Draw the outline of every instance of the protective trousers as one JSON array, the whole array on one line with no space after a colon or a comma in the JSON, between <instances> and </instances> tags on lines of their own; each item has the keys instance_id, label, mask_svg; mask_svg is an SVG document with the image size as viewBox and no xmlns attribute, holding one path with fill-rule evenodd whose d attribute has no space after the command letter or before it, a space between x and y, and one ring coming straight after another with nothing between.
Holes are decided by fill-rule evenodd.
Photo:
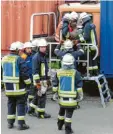
<instances>
[{"instance_id":1,"label":"protective trousers","mask_svg":"<svg viewBox=\"0 0 113 134\"><path fill-rule=\"evenodd\" d=\"M39 115L39 117L44 118L45 109L46 103L46 93L44 94L41 95L43 96L38 96L37 94L37 111Z\"/></svg>"},{"instance_id":2,"label":"protective trousers","mask_svg":"<svg viewBox=\"0 0 113 134\"><path fill-rule=\"evenodd\" d=\"M44 94L41 95L43 96L38 96L37 92L36 91L35 96L30 104L30 110L34 112L34 110L36 110L41 118L44 118L45 109L46 101L46 93Z\"/></svg>"},{"instance_id":3,"label":"protective trousers","mask_svg":"<svg viewBox=\"0 0 113 134\"><path fill-rule=\"evenodd\" d=\"M97 59L93 60L93 59L95 56L96 51L94 50L90 50L89 55L89 67L88 68L90 76L94 75L98 75L98 70ZM87 65L84 61L82 64L81 62L78 66L78 70L83 74L85 74L87 72L86 68L87 70ZM81 55L80 60L87 60L88 59L87 55L87 51L86 50L84 56L82 56Z\"/></svg>"},{"instance_id":4,"label":"protective trousers","mask_svg":"<svg viewBox=\"0 0 113 134\"><path fill-rule=\"evenodd\" d=\"M60 107L58 118L58 123L57 121L58 127L58 129L61 130L64 123L65 121L65 131L70 132L72 131L71 127L72 117L74 110L74 108L68 108ZM66 116L64 115L66 114ZM64 117L65 116L65 119Z\"/></svg>"},{"instance_id":5,"label":"protective trousers","mask_svg":"<svg viewBox=\"0 0 113 134\"><path fill-rule=\"evenodd\" d=\"M18 124L22 124L20 125L25 124L25 95L19 95L21 96L9 97L8 98L8 105L7 103L8 107L8 112L7 119L9 124L13 124L15 122L16 114L16 107L17 109L17 116Z\"/></svg>"},{"instance_id":6,"label":"protective trousers","mask_svg":"<svg viewBox=\"0 0 113 134\"><path fill-rule=\"evenodd\" d=\"M96 51L95 50L91 50L89 54L89 73L92 75L97 75L98 74L98 70L97 59L93 60L94 56L95 58Z\"/></svg>"}]
</instances>

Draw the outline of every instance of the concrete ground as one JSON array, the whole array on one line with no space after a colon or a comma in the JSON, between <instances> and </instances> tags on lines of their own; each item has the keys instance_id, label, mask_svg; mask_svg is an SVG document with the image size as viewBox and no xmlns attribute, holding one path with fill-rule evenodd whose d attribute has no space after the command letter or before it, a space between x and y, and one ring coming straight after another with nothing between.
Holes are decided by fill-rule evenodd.
<instances>
[{"instance_id":1,"label":"concrete ground","mask_svg":"<svg viewBox=\"0 0 113 134\"><path fill-rule=\"evenodd\" d=\"M113 103L110 103L106 108L102 108L99 97L86 97L82 103L81 101L81 109L75 111L73 116L72 123L72 127L74 131L74 134L113 134ZM39 119L35 117L32 117L27 115L26 118L26 122L30 127L30 129L25 131L18 131L16 127L17 127L17 121L15 124L15 128L9 130L7 127L7 117L6 119L7 113L7 99L4 94L4 92L2 92L1 97L1 124L1 133L4 134L20 134L18 133L25 134L64 134L64 127L62 131L58 131L57 128L56 121L57 123L57 116L59 108L58 104L54 102L52 102L49 98L47 101L46 111L50 113L52 116L52 118L50 119Z\"/></svg>"}]
</instances>

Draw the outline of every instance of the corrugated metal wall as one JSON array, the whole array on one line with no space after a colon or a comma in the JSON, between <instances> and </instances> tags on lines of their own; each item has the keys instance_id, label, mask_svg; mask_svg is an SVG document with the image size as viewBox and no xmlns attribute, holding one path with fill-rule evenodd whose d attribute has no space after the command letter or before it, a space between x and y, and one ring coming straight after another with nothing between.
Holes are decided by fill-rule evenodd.
<instances>
[{"instance_id":1,"label":"corrugated metal wall","mask_svg":"<svg viewBox=\"0 0 113 134\"><path fill-rule=\"evenodd\" d=\"M11 43L18 40L24 42L29 40L30 30L30 18L33 13L44 12L55 12L57 4L61 4L65 2L62 1L55 0L53 1L2 1L1 4L1 17L2 21L1 24L2 24L1 28L2 34L1 32L2 38L1 36L2 41L2 45L1 46L2 52L6 51ZM46 21L47 17L46 16L44 17L36 17L35 20L34 34L46 32ZM51 24L52 26L52 22L51 20ZM51 29L52 31L52 28Z\"/></svg>"},{"instance_id":2,"label":"corrugated metal wall","mask_svg":"<svg viewBox=\"0 0 113 134\"><path fill-rule=\"evenodd\" d=\"M101 43L100 41L101 45L100 58L101 72L102 72L107 75L112 75L113 78L113 1L101 1L101 37L100 35L101 39Z\"/></svg>"}]
</instances>

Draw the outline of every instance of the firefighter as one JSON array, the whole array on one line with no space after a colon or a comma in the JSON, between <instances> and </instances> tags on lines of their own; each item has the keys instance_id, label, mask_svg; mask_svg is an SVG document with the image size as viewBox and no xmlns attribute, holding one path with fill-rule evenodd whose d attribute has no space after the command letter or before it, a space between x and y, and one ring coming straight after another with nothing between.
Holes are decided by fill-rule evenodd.
<instances>
[{"instance_id":1,"label":"firefighter","mask_svg":"<svg viewBox=\"0 0 113 134\"><path fill-rule=\"evenodd\" d=\"M36 90L37 90L36 94L31 104L30 105L32 109L33 109L33 108L37 110L38 114L38 118L50 118L51 116L45 112L46 98L46 93L49 83L50 77L48 75L48 65L46 56L47 44L46 40L44 39L40 39L38 42L39 52L37 52L34 56L32 61L33 77L34 85L36 86Z\"/></svg>"},{"instance_id":2,"label":"firefighter","mask_svg":"<svg viewBox=\"0 0 113 134\"><path fill-rule=\"evenodd\" d=\"M14 127L14 123L16 118L16 107L17 109L17 115L18 125L18 129L21 130L29 129L29 127L25 122L25 97L26 91L25 89L27 84L28 88L31 84L31 81L28 74L28 70L27 66L25 62L19 55L20 53L21 55L21 50L19 50L23 48L23 43L19 42L15 42L11 44L10 49L10 54L7 55L3 57L2 61L3 73L3 80L5 87L5 93L8 98L8 116L7 114L8 128L10 129Z\"/></svg>"},{"instance_id":3,"label":"firefighter","mask_svg":"<svg viewBox=\"0 0 113 134\"><path fill-rule=\"evenodd\" d=\"M93 60L94 57L96 52L95 47L93 47L98 45L97 44L97 39L96 28L94 24L92 23L91 19L91 15L90 15L85 12L84 12L80 14L80 18L79 18L82 24L83 28L83 38L85 43L91 43L91 44L95 45L90 47L89 58L89 69L88 67L90 75L90 76L95 75L95 76L98 75L98 70L97 59Z\"/></svg>"},{"instance_id":4,"label":"firefighter","mask_svg":"<svg viewBox=\"0 0 113 134\"><path fill-rule=\"evenodd\" d=\"M57 72L56 76L52 82L53 83L53 87L57 92L58 90L59 102L60 108L59 112L57 126L58 124L58 130L62 130L62 128L65 122L65 134L69 134L73 133L73 131L71 127L72 117L74 111L77 105L77 102L82 100L83 98L83 93L82 89L83 83L80 74L76 69L75 71L74 62L74 57L70 54L69 53L65 55L64 56L62 60L62 68ZM77 96L78 93L78 98ZM65 115L65 119L64 117Z\"/></svg>"},{"instance_id":5,"label":"firefighter","mask_svg":"<svg viewBox=\"0 0 113 134\"><path fill-rule=\"evenodd\" d=\"M26 103L28 98L28 106L26 104L26 113L28 109L29 111L28 107L29 108L29 105L32 100L34 97L35 92L34 89L33 82L32 69L32 56L33 58L32 50L32 46L33 46L31 42L25 42L24 45L24 53L26 54L26 58L25 61L27 65L29 72L28 70L30 78L32 82L32 88L31 89L27 89L26 99Z\"/></svg>"},{"instance_id":6,"label":"firefighter","mask_svg":"<svg viewBox=\"0 0 113 134\"><path fill-rule=\"evenodd\" d=\"M78 32L79 34L79 30L77 26L78 16L79 15L75 12L72 12L71 15L71 20L70 24L71 30L69 34L70 34L70 39L72 40L76 40L80 37L77 36L79 36Z\"/></svg>"},{"instance_id":7,"label":"firefighter","mask_svg":"<svg viewBox=\"0 0 113 134\"><path fill-rule=\"evenodd\" d=\"M62 33L63 33L63 37L64 39L67 38L68 37L69 33L68 34L69 30L69 27L68 29L69 22L71 18L69 17L71 17L70 13L66 13L63 17L61 21L58 25L57 30L56 28L55 39L57 42L60 42L60 37L61 39L60 35L60 31L63 30ZM66 37L66 36L67 36L67 37Z\"/></svg>"},{"instance_id":8,"label":"firefighter","mask_svg":"<svg viewBox=\"0 0 113 134\"><path fill-rule=\"evenodd\" d=\"M83 50L80 46L81 45L76 46L78 47L78 50L76 51L74 51L73 47L74 45L72 41L68 40L67 39L64 43L64 50L60 50L61 46L62 45L57 45L57 46L54 51L54 52L62 61L63 56L68 53L72 54L72 55L74 58L75 59L74 64L75 70L77 66L76 60L79 58L77 57L79 57L83 55L84 55L84 51ZM52 100L56 101L56 91L53 90L53 96ZM78 108L81 108L79 106L78 104Z\"/></svg>"},{"instance_id":9,"label":"firefighter","mask_svg":"<svg viewBox=\"0 0 113 134\"><path fill-rule=\"evenodd\" d=\"M70 31L69 26L71 18L71 14L70 13L66 13L63 17L62 19L63 25L61 31L62 29L62 40L70 39L69 38L69 29Z\"/></svg>"},{"instance_id":10,"label":"firefighter","mask_svg":"<svg viewBox=\"0 0 113 134\"><path fill-rule=\"evenodd\" d=\"M74 45L72 41L70 40L66 40L64 43L64 50L60 50L61 45L62 44L58 45L57 46L54 51L54 52L56 55L57 56L61 59L62 59L65 54L68 53L72 54L73 55L75 59L75 64L74 62L75 68L76 70L76 59L84 54L84 50L81 48L79 44L77 45L78 49L77 51L74 51L73 47Z\"/></svg>"}]
</instances>

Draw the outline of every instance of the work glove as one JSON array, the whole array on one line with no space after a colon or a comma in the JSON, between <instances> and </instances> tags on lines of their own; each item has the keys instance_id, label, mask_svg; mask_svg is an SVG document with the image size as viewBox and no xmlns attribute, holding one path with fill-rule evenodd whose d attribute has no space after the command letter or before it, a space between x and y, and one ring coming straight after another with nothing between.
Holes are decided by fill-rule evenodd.
<instances>
[{"instance_id":1,"label":"work glove","mask_svg":"<svg viewBox=\"0 0 113 134\"><path fill-rule=\"evenodd\" d=\"M44 94L46 93L47 89L47 87L43 86L41 86L41 93Z\"/></svg>"},{"instance_id":2,"label":"work glove","mask_svg":"<svg viewBox=\"0 0 113 134\"><path fill-rule=\"evenodd\" d=\"M77 93L77 102L79 102L83 100L83 93L82 89L80 90L78 90Z\"/></svg>"},{"instance_id":3,"label":"work glove","mask_svg":"<svg viewBox=\"0 0 113 134\"><path fill-rule=\"evenodd\" d=\"M38 96L42 96L42 94L41 90L38 90L37 93Z\"/></svg>"}]
</instances>

